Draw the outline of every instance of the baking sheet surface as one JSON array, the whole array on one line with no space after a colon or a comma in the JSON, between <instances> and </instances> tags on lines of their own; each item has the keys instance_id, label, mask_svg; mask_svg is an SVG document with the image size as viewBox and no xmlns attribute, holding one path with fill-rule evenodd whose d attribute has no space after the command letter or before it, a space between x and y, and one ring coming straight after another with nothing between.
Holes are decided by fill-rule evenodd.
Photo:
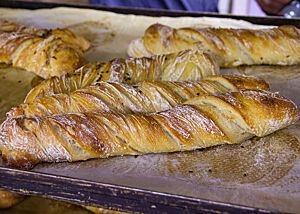
<instances>
[{"instance_id":1,"label":"baking sheet surface","mask_svg":"<svg viewBox=\"0 0 300 214\"><path fill-rule=\"evenodd\" d=\"M248 206L252 206L276 211L293 212L299 212L300 196L300 123L262 138L255 138L238 145L224 145L197 151L166 154L154 154L139 156L127 156L92 160L83 162L51 164L40 164L32 170L99 182L122 185L160 192L164 192ZM156 18L130 15L120 15L108 12L89 10L64 8L36 10L36 11L0 8L0 18L4 17L16 22L50 28L59 27L68 27L76 33L86 38L92 42L92 47L86 54L88 61L104 61L117 57L127 57L126 49L130 41L143 35L144 30L151 24L158 22L176 27L187 26L195 26L199 27L212 26L218 27L259 28L264 27L237 20L209 18L172 18L160 17ZM300 91L300 71L299 66L282 67L272 66L253 66L222 70L222 73L231 73L258 76L263 78L271 84L272 91L278 91L283 95L294 100L296 104L300 106L298 95ZM41 80L33 74L20 69L10 68L0 68L0 118L2 122L5 118L5 114L11 107L21 103L30 89Z\"/></svg>"}]
</instances>

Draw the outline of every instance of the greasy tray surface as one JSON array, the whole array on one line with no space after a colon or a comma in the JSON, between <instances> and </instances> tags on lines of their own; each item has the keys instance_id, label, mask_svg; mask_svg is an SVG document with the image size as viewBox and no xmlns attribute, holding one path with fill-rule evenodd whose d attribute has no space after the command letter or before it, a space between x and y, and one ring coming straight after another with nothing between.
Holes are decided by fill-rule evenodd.
<instances>
[{"instance_id":1,"label":"greasy tray surface","mask_svg":"<svg viewBox=\"0 0 300 214\"><path fill-rule=\"evenodd\" d=\"M256 207L276 211L295 212L299 211L300 195L300 163L299 159L300 151L300 125L296 124L286 129L279 131L264 138L256 138L237 145L231 145L219 146L199 151L186 152L167 154L154 154L139 156L129 156L92 160L84 162L51 164L40 164L31 171L65 176L102 183L107 183L168 193L210 200ZM126 57L126 49L129 41L142 35L146 27L153 23L158 22L176 27L185 26L199 26L246 27L255 28L260 27L242 21L194 18L163 18L141 17L129 15L119 15L98 11L59 8L54 10L38 10L34 12L23 10L0 9L0 17L6 17L22 23L33 23L38 26L47 27L61 27L68 26L75 32L89 39L93 45L86 55L89 61L102 61L117 57ZM300 69L296 66L282 68L258 66L223 71L223 73L239 73L258 76L267 80L271 85L272 91L279 91L283 95L294 100L296 104L300 107L300 100L297 96L300 91ZM29 90L41 80L34 75L20 69L4 68L0 70L0 112L1 122L5 117L5 113L13 106L21 103ZM129 26L128 23L136 23Z\"/></svg>"}]
</instances>

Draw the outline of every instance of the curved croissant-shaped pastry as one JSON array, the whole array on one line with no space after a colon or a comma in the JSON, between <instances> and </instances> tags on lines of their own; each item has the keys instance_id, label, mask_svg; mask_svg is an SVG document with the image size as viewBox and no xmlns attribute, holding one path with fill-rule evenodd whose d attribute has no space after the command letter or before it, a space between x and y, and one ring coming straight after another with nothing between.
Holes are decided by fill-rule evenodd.
<instances>
[{"instance_id":1,"label":"curved croissant-shaped pastry","mask_svg":"<svg viewBox=\"0 0 300 214\"><path fill-rule=\"evenodd\" d=\"M274 28L257 30L241 29L204 28L203 29L189 28L182 28L176 29L160 24L154 24L147 29L142 39L135 40L129 45L128 54L133 57L138 57L156 54L162 54L175 52L188 49L199 50L211 54L221 67L229 67L243 65L261 64L280 65L291 65L300 63L300 30L293 26L282 26Z\"/></svg>"},{"instance_id":2,"label":"curved croissant-shaped pastry","mask_svg":"<svg viewBox=\"0 0 300 214\"><path fill-rule=\"evenodd\" d=\"M73 32L66 28L51 29L47 29L39 28L32 26L21 25L16 23L10 22L9 21L4 19L0 19L0 33L3 32L12 32L28 34L37 36L42 37L53 35L57 36L62 39L62 41L78 46L81 50L86 51L90 46L90 42L79 36L76 36Z\"/></svg>"},{"instance_id":3,"label":"curved croissant-shaped pastry","mask_svg":"<svg viewBox=\"0 0 300 214\"><path fill-rule=\"evenodd\" d=\"M34 28L27 27L12 27L9 31L9 27L3 27L2 31L0 31L0 63L12 64L15 67L23 68L29 71L31 71L44 78L48 78L52 76L60 76L66 73L72 72L77 68L86 63L86 62L83 56L83 51L89 47L89 42L80 37L77 36L67 29L46 30L42 29L38 30Z\"/></svg>"},{"instance_id":4,"label":"curved croissant-shaped pastry","mask_svg":"<svg viewBox=\"0 0 300 214\"><path fill-rule=\"evenodd\" d=\"M100 81L113 81L122 82L127 84L131 84L142 81L173 81L196 80L202 79L209 76L218 74L219 68L209 55L196 51L187 50L178 53L140 58L120 59L115 59L105 63L91 63L84 66L77 70L77 72L59 77L54 77L44 81L30 91L26 98L25 102L28 103L38 97L47 96L62 93L69 93L73 91L87 86Z\"/></svg>"},{"instance_id":5,"label":"curved croissant-shaped pastry","mask_svg":"<svg viewBox=\"0 0 300 214\"><path fill-rule=\"evenodd\" d=\"M33 26L28 26L22 25L15 23L9 21L5 19L0 19L0 33L3 32L12 32L25 33L39 36L43 36L47 34L47 30L45 29L38 28Z\"/></svg>"},{"instance_id":6,"label":"curved croissant-shaped pastry","mask_svg":"<svg viewBox=\"0 0 300 214\"><path fill-rule=\"evenodd\" d=\"M92 158L102 158L110 156L166 152L183 151L229 143L238 143L255 136L263 136L294 123L298 118L297 108L293 102L284 98L278 94L259 90L241 90L241 91L215 95L202 95L190 100L184 105L177 106L169 110L156 113L150 113L125 114L113 112L93 112L66 114L29 118L22 116L7 119L0 127L0 148L5 162L13 166L29 168L40 162L52 162L86 160Z\"/></svg>"},{"instance_id":7,"label":"curved croissant-shaped pastry","mask_svg":"<svg viewBox=\"0 0 300 214\"><path fill-rule=\"evenodd\" d=\"M259 89L268 90L269 86L265 81L250 77L234 76L229 75L225 76L211 76L199 81L172 82L168 81L158 82L148 82L150 81L141 82L135 85L128 85L116 82L100 82L85 88L77 90L69 94L60 94L51 96L47 96L36 99L30 103L26 104L22 104L17 107L12 108L7 114L8 117L15 117L21 115L25 115L26 117L43 116L57 114L83 112L94 111L118 111L123 113L138 112L156 112L166 110L181 104L185 101L194 97L205 94L223 93L243 89Z\"/></svg>"}]
</instances>

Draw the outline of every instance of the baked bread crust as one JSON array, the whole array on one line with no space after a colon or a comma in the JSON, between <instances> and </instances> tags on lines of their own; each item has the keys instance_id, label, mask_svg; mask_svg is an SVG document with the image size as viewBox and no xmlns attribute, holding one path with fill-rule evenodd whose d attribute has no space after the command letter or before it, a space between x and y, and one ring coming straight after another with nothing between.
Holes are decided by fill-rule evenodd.
<instances>
[{"instance_id":1,"label":"baked bread crust","mask_svg":"<svg viewBox=\"0 0 300 214\"><path fill-rule=\"evenodd\" d=\"M273 65L291 65L300 63L300 30L293 26L282 26L274 28L256 30L242 29L202 28L204 29L190 28L183 28L175 29L171 27L159 24L153 24L145 32L143 38L134 41L129 45L128 54L133 57L140 57L145 55L162 54L171 53L188 49L199 50L212 55L221 67L230 67L242 65L264 64Z\"/></svg>"},{"instance_id":2,"label":"baked bread crust","mask_svg":"<svg viewBox=\"0 0 300 214\"><path fill-rule=\"evenodd\" d=\"M88 50L90 46L90 42L83 38L74 34L73 32L66 28L50 29L45 29L39 28L32 26L21 25L16 23L10 22L9 21L4 19L0 19L0 32L11 32L28 34L41 37L45 37L50 35L54 35L62 39L62 41L75 45L79 48L84 51Z\"/></svg>"},{"instance_id":3,"label":"baked bread crust","mask_svg":"<svg viewBox=\"0 0 300 214\"><path fill-rule=\"evenodd\" d=\"M66 114L28 118L21 116L7 119L1 126L0 133L0 147L4 161L10 165L23 168L30 168L40 162L52 162L86 160L92 158L104 158L110 156L182 151L192 150L227 143L238 143L255 136L264 136L293 123L298 119L297 108L294 103L278 94L260 90L242 90L237 92L233 92L217 95L202 95L188 101L183 105L177 106L169 110L151 114L147 113L125 114L113 112L93 112Z\"/></svg>"},{"instance_id":4,"label":"baked bread crust","mask_svg":"<svg viewBox=\"0 0 300 214\"><path fill-rule=\"evenodd\" d=\"M252 77L247 77L228 75L222 76L211 76L198 81L170 82L172 81L152 82L147 81L131 85L115 82L99 82L85 88L77 90L68 94L60 94L38 98L29 103L23 104L13 108L7 113L7 117L14 117L24 115L27 117L42 116L57 114L96 111L116 111L124 113L139 112L156 112L166 110L181 104L188 99L205 94L212 94L229 92L233 91L237 91L241 89L258 89L269 90L269 85L263 80Z\"/></svg>"},{"instance_id":5,"label":"baked bread crust","mask_svg":"<svg viewBox=\"0 0 300 214\"><path fill-rule=\"evenodd\" d=\"M73 91L90 85L100 81L114 81L128 84L132 84L143 81L175 81L198 80L202 79L208 76L219 74L219 68L213 59L209 55L196 51L188 50L172 54L164 55L159 55L141 58L119 59L114 59L106 63L90 63L82 67L72 74L67 74L60 77L54 77L44 81L30 91L25 100L25 103L29 103L38 97L48 96L63 93L69 94Z\"/></svg>"},{"instance_id":6,"label":"baked bread crust","mask_svg":"<svg viewBox=\"0 0 300 214\"><path fill-rule=\"evenodd\" d=\"M16 24L7 22L2 20L0 23L0 62L8 64L12 64L12 66L22 68L31 71L44 78L48 78L52 76L60 76L66 73L72 72L77 68L85 64L86 60L84 59L83 52L89 48L90 44L89 42L82 38L77 36L68 29L56 29L52 30L40 29L32 27L21 26Z\"/></svg>"}]
</instances>

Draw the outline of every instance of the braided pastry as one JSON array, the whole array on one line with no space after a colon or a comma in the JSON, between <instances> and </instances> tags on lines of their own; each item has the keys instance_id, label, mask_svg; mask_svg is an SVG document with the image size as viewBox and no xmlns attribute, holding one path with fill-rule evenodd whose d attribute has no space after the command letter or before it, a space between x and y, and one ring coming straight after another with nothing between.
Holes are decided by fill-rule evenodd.
<instances>
[{"instance_id":1,"label":"braided pastry","mask_svg":"<svg viewBox=\"0 0 300 214\"><path fill-rule=\"evenodd\" d=\"M71 113L93 111L118 111L123 113L138 112L156 112L166 110L181 104L185 101L194 97L205 94L223 93L243 89L261 89L268 90L269 86L264 80L260 80L252 77L232 76L211 76L199 81L171 82L166 81L160 82L142 82L132 86L116 82L99 82L86 88L77 90L69 94L60 94L51 96L47 96L36 99L30 103L26 104L22 104L17 107L12 108L7 114L8 117L15 117L23 114L27 117L44 116L56 114Z\"/></svg>"},{"instance_id":2,"label":"braided pastry","mask_svg":"<svg viewBox=\"0 0 300 214\"><path fill-rule=\"evenodd\" d=\"M155 54L162 54L180 51L188 49L199 50L212 55L221 67L230 67L242 65L264 64L277 65L291 65L300 63L300 30L293 26L282 26L274 28L258 30L240 29L202 28L204 29L188 28L182 28L176 29L160 24L154 24L147 29L142 39L135 40L129 45L128 52L129 55L135 57L147 56Z\"/></svg>"},{"instance_id":3,"label":"braided pastry","mask_svg":"<svg viewBox=\"0 0 300 214\"><path fill-rule=\"evenodd\" d=\"M142 81L173 81L198 80L209 76L218 74L219 68L209 55L196 51L192 51L188 50L173 54L152 56L153 57L145 58L115 59L105 63L91 63L84 66L79 69L74 73L65 75L61 77L54 77L44 81L33 89L27 96L25 102L28 103L38 97L47 96L62 93L69 93L77 89L83 88L96 82L103 81L113 81L122 82L127 84L131 84Z\"/></svg>"},{"instance_id":4,"label":"braided pastry","mask_svg":"<svg viewBox=\"0 0 300 214\"><path fill-rule=\"evenodd\" d=\"M86 63L86 62L83 56L83 51L87 50L90 45L89 42L82 38L77 36L68 29L59 29L49 30L33 28L33 27L20 26L16 24L3 21L2 20L0 28L0 63L12 64L15 67L23 68L29 71L31 71L44 78L48 78L52 76L58 76L72 72L77 68Z\"/></svg>"},{"instance_id":5,"label":"braided pastry","mask_svg":"<svg viewBox=\"0 0 300 214\"><path fill-rule=\"evenodd\" d=\"M92 158L104 158L110 156L182 151L192 150L227 143L239 143L254 136L264 136L293 123L298 119L298 113L295 104L276 93L257 90L241 90L241 91L215 95L202 95L190 100L184 105L177 106L169 110L156 113L145 113L127 114L112 112L93 112L66 114L29 118L22 116L7 119L1 126L0 133L0 147L4 161L10 165L18 167L29 168L40 162L52 162L86 160Z\"/></svg>"}]
</instances>

